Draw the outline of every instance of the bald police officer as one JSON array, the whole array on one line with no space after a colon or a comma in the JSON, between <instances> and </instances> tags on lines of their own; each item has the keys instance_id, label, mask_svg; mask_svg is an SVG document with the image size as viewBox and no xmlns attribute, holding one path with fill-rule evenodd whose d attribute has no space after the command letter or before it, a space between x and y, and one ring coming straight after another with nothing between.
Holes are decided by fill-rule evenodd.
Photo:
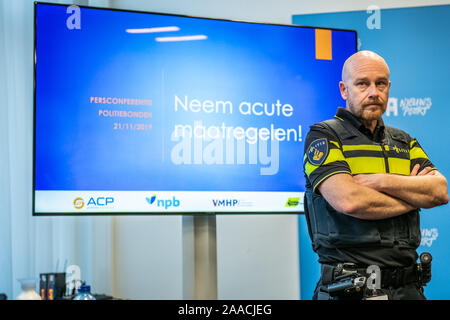
<instances>
[{"instance_id":1,"label":"bald police officer","mask_svg":"<svg viewBox=\"0 0 450 320\"><path fill-rule=\"evenodd\" d=\"M379 266L381 273L381 282L376 294L391 299L425 299L416 265L417 255L416 250L420 244L420 233L419 210L446 204L449 200L446 179L434 166L417 141L405 132L383 124L382 118L387 106L390 85L389 69L383 58L371 51L360 51L347 58L342 71L342 80L339 84L341 94L346 103L346 108L338 108L335 118L312 125L305 141L304 170L306 178L305 209L314 251L318 254L322 273L312 299L332 299L325 288L342 276L343 266L348 266L362 274L368 266ZM340 299L364 299L362 291L339 296Z\"/></svg>"}]
</instances>

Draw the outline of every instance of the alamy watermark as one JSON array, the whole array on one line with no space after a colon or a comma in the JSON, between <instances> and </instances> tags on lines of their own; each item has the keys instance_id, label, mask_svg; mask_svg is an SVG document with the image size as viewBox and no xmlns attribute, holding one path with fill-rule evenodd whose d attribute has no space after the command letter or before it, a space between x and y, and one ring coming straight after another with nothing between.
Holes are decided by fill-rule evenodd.
<instances>
[{"instance_id":1,"label":"alamy watermark","mask_svg":"<svg viewBox=\"0 0 450 320\"><path fill-rule=\"evenodd\" d=\"M66 23L66 25L69 30L72 30L77 29L77 30L81 29L81 12L80 7L79 7L75 5L72 5L67 8L66 13L71 15L67 18Z\"/></svg>"}]
</instances>

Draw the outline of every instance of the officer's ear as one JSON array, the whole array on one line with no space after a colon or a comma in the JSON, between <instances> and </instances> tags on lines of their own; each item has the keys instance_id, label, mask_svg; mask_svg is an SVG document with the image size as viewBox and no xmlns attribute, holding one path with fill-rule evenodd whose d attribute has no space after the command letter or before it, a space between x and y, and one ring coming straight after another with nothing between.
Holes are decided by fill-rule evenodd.
<instances>
[{"instance_id":1,"label":"officer's ear","mask_svg":"<svg viewBox=\"0 0 450 320\"><path fill-rule=\"evenodd\" d=\"M344 82L340 80L339 85L341 95L344 100L347 100L347 88Z\"/></svg>"}]
</instances>

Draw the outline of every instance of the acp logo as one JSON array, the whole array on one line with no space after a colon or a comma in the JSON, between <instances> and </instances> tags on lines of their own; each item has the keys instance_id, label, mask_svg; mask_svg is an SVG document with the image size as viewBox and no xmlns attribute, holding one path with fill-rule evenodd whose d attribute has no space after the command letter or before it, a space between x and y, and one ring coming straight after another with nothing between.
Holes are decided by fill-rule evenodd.
<instances>
[{"instance_id":1,"label":"acp logo","mask_svg":"<svg viewBox=\"0 0 450 320\"><path fill-rule=\"evenodd\" d=\"M98 208L107 207L115 202L113 197L90 197L86 205L86 208ZM76 209L81 209L85 206L85 202L83 198L79 197L78 197L74 200L73 204Z\"/></svg>"},{"instance_id":2,"label":"acp logo","mask_svg":"<svg viewBox=\"0 0 450 320\"><path fill-rule=\"evenodd\" d=\"M84 206L84 200L81 198L79 197L75 199L73 203L75 208L78 209L82 209Z\"/></svg>"},{"instance_id":3,"label":"acp logo","mask_svg":"<svg viewBox=\"0 0 450 320\"><path fill-rule=\"evenodd\" d=\"M146 197L146 200L149 205L153 205L156 201L156 206L159 207L164 207L164 209L168 209L170 207L179 207L180 205L180 200L176 199L174 195L172 198L173 199L160 199L156 200L157 197L156 194L150 197Z\"/></svg>"},{"instance_id":4,"label":"acp logo","mask_svg":"<svg viewBox=\"0 0 450 320\"><path fill-rule=\"evenodd\" d=\"M91 197L88 202L87 205L87 207L104 207L114 203L114 198L112 197L96 197L98 198Z\"/></svg>"},{"instance_id":5,"label":"acp logo","mask_svg":"<svg viewBox=\"0 0 450 320\"><path fill-rule=\"evenodd\" d=\"M299 198L288 198L287 203L286 201L285 207L294 207L298 206L299 202Z\"/></svg>"}]
</instances>

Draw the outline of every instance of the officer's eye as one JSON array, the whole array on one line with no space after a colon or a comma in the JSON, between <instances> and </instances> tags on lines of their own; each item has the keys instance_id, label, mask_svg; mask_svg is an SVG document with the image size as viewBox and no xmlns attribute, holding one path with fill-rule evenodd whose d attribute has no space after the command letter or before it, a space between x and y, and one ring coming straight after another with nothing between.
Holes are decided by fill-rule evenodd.
<instances>
[{"instance_id":1,"label":"officer's eye","mask_svg":"<svg viewBox=\"0 0 450 320\"><path fill-rule=\"evenodd\" d=\"M388 83L385 81L378 81L376 84L376 85L379 89L383 89L387 87Z\"/></svg>"},{"instance_id":2,"label":"officer's eye","mask_svg":"<svg viewBox=\"0 0 450 320\"><path fill-rule=\"evenodd\" d=\"M367 81L357 81L356 84L356 86L360 88L364 88L368 86L369 85Z\"/></svg>"}]
</instances>

